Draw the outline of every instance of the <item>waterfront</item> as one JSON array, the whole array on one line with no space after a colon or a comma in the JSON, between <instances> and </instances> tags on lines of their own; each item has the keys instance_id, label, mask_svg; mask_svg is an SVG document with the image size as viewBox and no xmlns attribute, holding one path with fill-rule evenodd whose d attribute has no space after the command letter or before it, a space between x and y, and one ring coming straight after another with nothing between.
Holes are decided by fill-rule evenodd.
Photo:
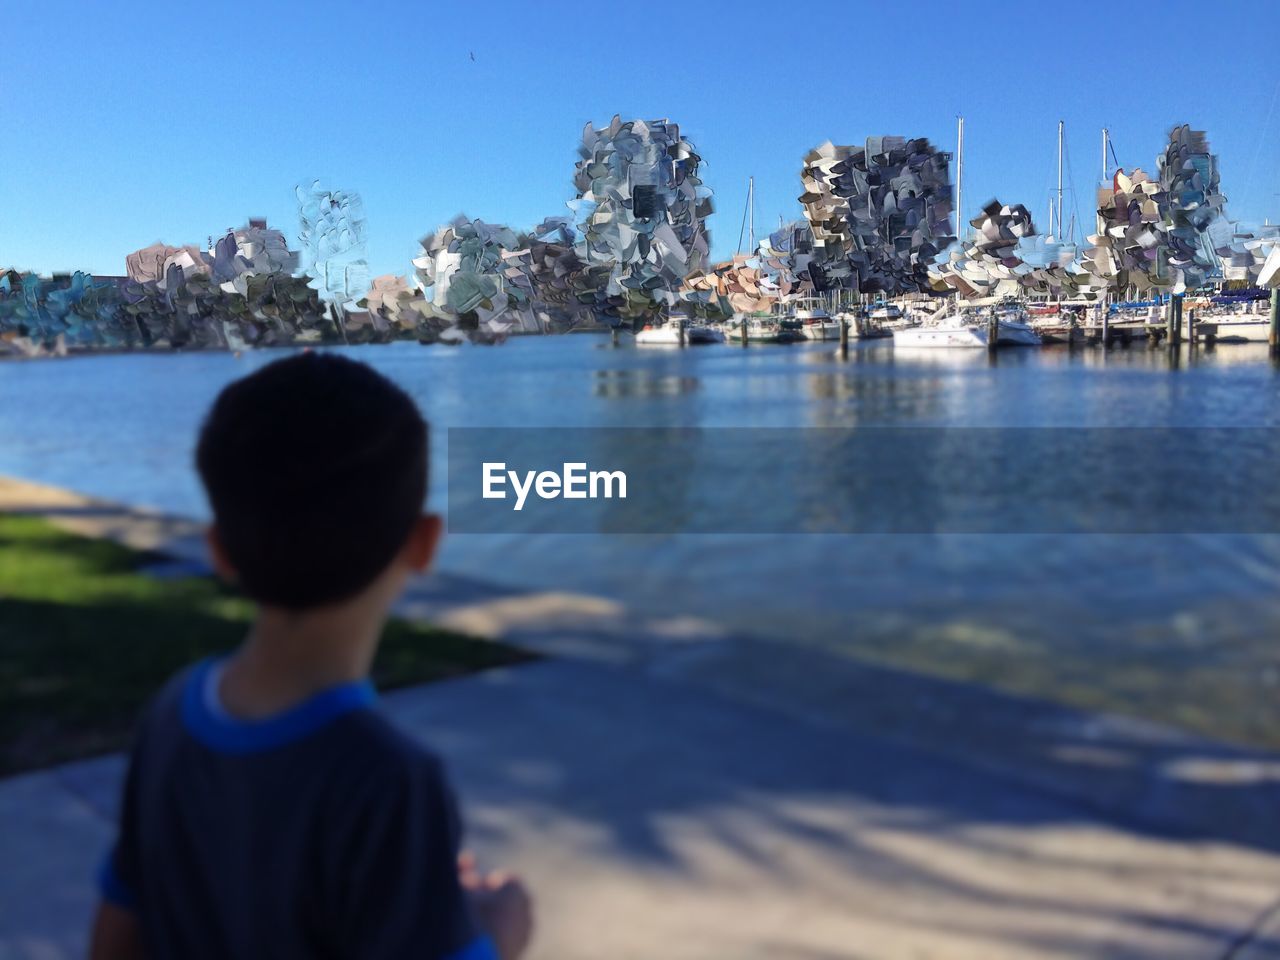
<instances>
[{"instance_id":1,"label":"waterfront","mask_svg":"<svg viewBox=\"0 0 1280 960\"><path fill-rule=\"evenodd\" d=\"M1280 538L1260 535L1068 536L1029 535L755 536L614 536L491 535L450 537L441 560L444 570L517 585L601 594L641 609L705 617L740 631L1055 697L1079 704L1121 709L1252 742L1280 743L1280 708L1274 704L1280 660L1270 641L1280 621ZM1179 354L1175 370L1167 350L1046 348L1000 352L897 352L888 341L854 345L843 362L831 344L643 351L593 336L517 339L495 349L423 347L411 343L349 349L410 389L436 427L436 504L442 505L444 427L455 426L1147 426L1277 426L1280 383L1263 347L1236 345ZM116 355L0 365L0 472L194 516L206 511L189 462L198 420L220 385L277 355L266 351L244 354ZM727 465L749 476L752 463ZM1010 496L1023 478L1008 477Z\"/></svg>"}]
</instances>

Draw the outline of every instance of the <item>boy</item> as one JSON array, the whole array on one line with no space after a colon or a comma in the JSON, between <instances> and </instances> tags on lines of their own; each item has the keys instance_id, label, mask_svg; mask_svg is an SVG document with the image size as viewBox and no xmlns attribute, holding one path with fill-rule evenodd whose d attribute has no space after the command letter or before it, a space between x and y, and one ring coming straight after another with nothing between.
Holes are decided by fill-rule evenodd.
<instances>
[{"instance_id":1,"label":"boy","mask_svg":"<svg viewBox=\"0 0 1280 960\"><path fill-rule=\"evenodd\" d=\"M439 761L369 708L375 695L367 676L390 608L411 575L430 566L442 529L439 517L421 514L427 483L427 427L407 395L372 369L336 355L303 354L273 363L221 392L202 430L195 459L214 513L209 542L215 568L258 604L258 615L243 645L229 659L201 662L170 681L150 706L140 726L126 779L119 835L100 872L102 897L92 936L92 960L374 958L513 959L524 953L531 931L531 905L519 880L500 874L482 877L459 851L459 818Z\"/></svg>"}]
</instances>

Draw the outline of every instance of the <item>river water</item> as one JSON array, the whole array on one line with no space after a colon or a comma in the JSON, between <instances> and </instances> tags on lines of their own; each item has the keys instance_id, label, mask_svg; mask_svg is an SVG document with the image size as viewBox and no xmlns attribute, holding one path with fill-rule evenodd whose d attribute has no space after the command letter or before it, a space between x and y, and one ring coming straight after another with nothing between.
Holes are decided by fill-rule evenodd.
<instances>
[{"instance_id":1,"label":"river water","mask_svg":"<svg viewBox=\"0 0 1280 960\"><path fill-rule=\"evenodd\" d=\"M642 609L711 618L733 629L1086 705L1128 710L1239 740L1280 744L1280 536L1256 534L1108 535L923 534L841 535L487 535L452 536L443 550L443 569L499 582L606 595ZM843 360L831 344L676 349L611 347L606 336L522 337L491 348L396 345L345 348L402 384L434 424L433 499L442 505L444 427L995 426L1278 426L1280 378L1261 345L1227 345L1176 354L1148 347L1008 349L992 359L982 350L895 351L890 340L855 344ZM191 467L193 440L201 415L222 385L278 355L267 351L247 354L128 354L0 364L0 472L162 510L204 516L206 508ZM748 479L756 464L726 465ZM1003 477L1012 497L1023 477Z\"/></svg>"}]
</instances>

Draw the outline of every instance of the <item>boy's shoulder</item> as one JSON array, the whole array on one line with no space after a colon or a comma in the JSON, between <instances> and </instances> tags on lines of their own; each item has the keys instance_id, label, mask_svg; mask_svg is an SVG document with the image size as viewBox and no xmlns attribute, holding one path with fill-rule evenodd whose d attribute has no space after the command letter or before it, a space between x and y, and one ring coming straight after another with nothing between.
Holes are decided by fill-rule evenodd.
<instances>
[{"instance_id":1,"label":"boy's shoulder","mask_svg":"<svg viewBox=\"0 0 1280 960\"><path fill-rule=\"evenodd\" d=\"M430 747L412 737L394 723L377 706L364 710L354 711L340 721L347 742L364 763L377 769L386 777L398 778L411 774L444 780L443 761Z\"/></svg>"},{"instance_id":2,"label":"boy's shoulder","mask_svg":"<svg viewBox=\"0 0 1280 960\"><path fill-rule=\"evenodd\" d=\"M281 725L275 721L242 724L238 730L230 720L230 730L210 726L201 688L211 661L204 661L189 665L173 675L154 696L142 715L136 745L150 743L164 753L162 743L191 738L220 754L245 755L294 747L323 765L354 769L383 788L412 780L418 784L446 781L442 760L430 747L410 736L392 722L378 707L370 686L366 695L329 698L329 708L307 704ZM271 727L262 743L254 744L253 730Z\"/></svg>"},{"instance_id":3,"label":"boy's shoulder","mask_svg":"<svg viewBox=\"0 0 1280 960\"><path fill-rule=\"evenodd\" d=\"M405 733L377 708L353 712L333 723L329 736L316 739L315 764L324 768L322 793L341 810L335 815L345 822L359 822L363 831L375 830L378 823L394 833L421 817L446 825L456 823L456 800L442 760L433 750Z\"/></svg>"}]
</instances>

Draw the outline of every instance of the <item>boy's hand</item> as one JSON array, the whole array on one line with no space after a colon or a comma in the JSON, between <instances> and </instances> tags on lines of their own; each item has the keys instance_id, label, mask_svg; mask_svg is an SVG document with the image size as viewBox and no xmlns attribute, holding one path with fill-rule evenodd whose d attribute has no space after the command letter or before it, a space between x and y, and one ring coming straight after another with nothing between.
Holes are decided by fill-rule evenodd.
<instances>
[{"instance_id":1,"label":"boy's hand","mask_svg":"<svg viewBox=\"0 0 1280 960\"><path fill-rule=\"evenodd\" d=\"M503 871L496 871L485 875L480 873L472 856L464 852L459 858L459 877L462 887L468 892L480 926L493 942L501 960L517 960L527 949L531 939L533 927L532 903L527 889L519 878Z\"/></svg>"}]
</instances>

